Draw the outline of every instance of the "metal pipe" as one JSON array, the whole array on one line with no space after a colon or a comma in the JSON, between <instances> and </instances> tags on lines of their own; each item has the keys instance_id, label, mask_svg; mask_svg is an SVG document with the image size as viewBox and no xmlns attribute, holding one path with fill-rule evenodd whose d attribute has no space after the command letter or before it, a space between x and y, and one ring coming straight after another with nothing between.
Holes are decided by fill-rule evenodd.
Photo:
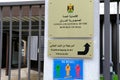
<instances>
[{"instance_id":1,"label":"metal pipe","mask_svg":"<svg viewBox=\"0 0 120 80\"><path fill-rule=\"evenodd\" d=\"M117 70L118 80L120 80L120 72L119 59L119 22L120 24L119 15L119 1L117 1Z\"/></svg>"},{"instance_id":2,"label":"metal pipe","mask_svg":"<svg viewBox=\"0 0 120 80\"><path fill-rule=\"evenodd\" d=\"M10 26L9 30L10 28L9 33L9 71L8 76L9 74L8 79L9 80L11 80L11 62L12 58L11 60L12 52L12 5L10 8Z\"/></svg>"},{"instance_id":3,"label":"metal pipe","mask_svg":"<svg viewBox=\"0 0 120 80\"><path fill-rule=\"evenodd\" d=\"M110 0L104 0L104 24L105 22L104 31L104 55L105 57L103 71L104 79L107 80L111 80L110 75Z\"/></svg>"},{"instance_id":4,"label":"metal pipe","mask_svg":"<svg viewBox=\"0 0 120 80\"><path fill-rule=\"evenodd\" d=\"M2 16L3 18L2 11L2 7L0 7L0 80L1 80L1 71L2 67L1 69L2 65L2 47L3 43L2 45L3 37L3 25Z\"/></svg>"},{"instance_id":5,"label":"metal pipe","mask_svg":"<svg viewBox=\"0 0 120 80\"><path fill-rule=\"evenodd\" d=\"M32 22L31 18L32 16L32 6L29 6L29 40L28 44L29 42L28 51L29 49L28 58L28 80L30 80L30 75L31 63L30 59L31 55L30 53L31 47L31 34Z\"/></svg>"},{"instance_id":6,"label":"metal pipe","mask_svg":"<svg viewBox=\"0 0 120 80\"><path fill-rule=\"evenodd\" d=\"M41 5L39 8L39 52L38 65L38 80L41 80L41 75L40 77L41 73L41 62L40 57L42 53L41 50Z\"/></svg>"},{"instance_id":7,"label":"metal pipe","mask_svg":"<svg viewBox=\"0 0 120 80\"><path fill-rule=\"evenodd\" d=\"M19 60L18 65L18 69L19 67L18 74L18 80L21 80L21 63L22 51L22 47L21 49L22 45L21 47L22 37L22 6L19 6L19 58L18 62Z\"/></svg>"}]
</instances>

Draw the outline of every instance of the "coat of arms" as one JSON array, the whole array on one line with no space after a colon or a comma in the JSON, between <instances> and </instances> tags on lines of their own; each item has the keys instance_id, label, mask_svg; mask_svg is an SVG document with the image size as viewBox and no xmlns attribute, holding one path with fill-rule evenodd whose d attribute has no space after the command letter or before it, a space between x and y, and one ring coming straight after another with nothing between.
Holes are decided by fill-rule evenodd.
<instances>
[{"instance_id":1,"label":"coat of arms","mask_svg":"<svg viewBox=\"0 0 120 80\"><path fill-rule=\"evenodd\" d=\"M67 7L68 14L69 13L73 13L74 9L74 5L73 5L70 3Z\"/></svg>"}]
</instances>

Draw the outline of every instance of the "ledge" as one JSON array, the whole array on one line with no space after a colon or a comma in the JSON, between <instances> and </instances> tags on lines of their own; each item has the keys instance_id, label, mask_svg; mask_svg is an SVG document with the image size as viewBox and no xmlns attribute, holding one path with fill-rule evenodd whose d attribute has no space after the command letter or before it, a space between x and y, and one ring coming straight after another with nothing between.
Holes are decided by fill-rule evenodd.
<instances>
[{"instance_id":1,"label":"ledge","mask_svg":"<svg viewBox=\"0 0 120 80\"><path fill-rule=\"evenodd\" d=\"M23 1L19 2L0 2L0 6L14 6L27 5L44 5L45 3L45 1Z\"/></svg>"}]
</instances>

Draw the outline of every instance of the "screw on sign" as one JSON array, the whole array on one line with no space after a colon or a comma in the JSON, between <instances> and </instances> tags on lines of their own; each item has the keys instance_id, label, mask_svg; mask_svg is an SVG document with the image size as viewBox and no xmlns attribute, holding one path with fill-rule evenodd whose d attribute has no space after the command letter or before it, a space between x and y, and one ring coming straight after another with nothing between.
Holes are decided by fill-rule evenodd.
<instances>
[{"instance_id":1,"label":"screw on sign","mask_svg":"<svg viewBox=\"0 0 120 80\"><path fill-rule=\"evenodd\" d=\"M77 78L80 77L80 65L78 63L75 68L76 72L76 76Z\"/></svg>"},{"instance_id":2,"label":"screw on sign","mask_svg":"<svg viewBox=\"0 0 120 80\"><path fill-rule=\"evenodd\" d=\"M60 70L61 68L59 64L57 65L56 66L56 76L59 77L60 77Z\"/></svg>"}]
</instances>

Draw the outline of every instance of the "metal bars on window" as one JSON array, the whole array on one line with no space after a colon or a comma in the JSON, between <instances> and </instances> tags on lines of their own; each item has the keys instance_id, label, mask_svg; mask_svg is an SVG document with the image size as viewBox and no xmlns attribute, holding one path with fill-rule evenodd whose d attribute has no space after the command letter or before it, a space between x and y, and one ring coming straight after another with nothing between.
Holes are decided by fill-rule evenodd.
<instances>
[{"instance_id":1,"label":"metal bars on window","mask_svg":"<svg viewBox=\"0 0 120 80\"><path fill-rule=\"evenodd\" d=\"M22 47L21 49L22 45L21 47L22 37L22 6L20 6L19 9L19 60L17 61L19 61L18 65L19 63L18 68L19 68L18 73L18 80L21 80L21 63L22 51Z\"/></svg>"},{"instance_id":2,"label":"metal bars on window","mask_svg":"<svg viewBox=\"0 0 120 80\"><path fill-rule=\"evenodd\" d=\"M3 33L3 27L2 23L3 25L2 18L2 7L0 7L0 80L1 80L1 70L2 58L2 41L3 37L2 39L3 35L2 37Z\"/></svg>"},{"instance_id":3,"label":"metal bars on window","mask_svg":"<svg viewBox=\"0 0 120 80\"><path fill-rule=\"evenodd\" d=\"M40 65L41 65L40 57L41 55L40 56L41 52L41 28L42 30L41 25L41 17L42 19L41 14L41 6L38 7L40 7L39 10L39 55L37 56L39 56L38 60L39 58L38 63L38 80L40 80L40 74L41 76L40 72L41 74L41 69L40 71L41 67Z\"/></svg>"},{"instance_id":4,"label":"metal bars on window","mask_svg":"<svg viewBox=\"0 0 120 80\"><path fill-rule=\"evenodd\" d=\"M30 60L31 54L30 53L31 47L30 43L31 45L31 33L32 23L31 19L32 15L32 6L29 6L29 37L28 35L29 39L28 42L29 40L28 44L29 42L28 50L29 54L28 52L28 80L32 80L30 78L30 74L31 64Z\"/></svg>"},{"instance_id":5,"label":"metal bars on window","mask_svg":"<svg viewBox=\"0 0 120 80\"><path fill-rule=\"evenodd\" d=\"M119 40L120 42L119 37L119 26L120 22L119 13L119 1L117 1L117 69L118 79L120 80L120 69L119 56Z\"/></svg>"},{"instance_id":6,"label":"metal bars on window","mask_svg":"<svg viewBox=\"0 0 120 80\"><path fill-rule=\"evenodd\" d=\"M8 80L11 80L11 61L12 49L12 5L10 8L10 21L9 34L9 71L8 76L9 74Z\"/></svg>"},{"instance_id":7,"label":"metal bars on window","mask_svg":"<svg viewBox=\"0 0 120 80\"><path fill-rule=\"evenodd\" d=\"M22 80L21 76L22 76L21 72L22 66L22 53L23 55L22 49L23 51L22 44L22 38L24 37L26 40L28 37L28 44L27 49L28 47L27 54L28 52L27 57L27 63L28 61L27 69L27 73L26 80L34 80L32 79L31 78L31 53L30 55L31 47L31 39L32 33L34 30L32 30L36 27L32 28L33 27L32 23L34 20L40 24L37 25L37 29L35 29L39 31L36 32L38 32L36 36L38 36L38 42L39 40L38 49L38 66L37 64L38 70L38 79L36 80L41 80L41 53L43 54L41 50L41 39L42 33L41 35L42 29L41 27L43 26L42 23L42 7L41 5L37 5L39 8L38 15L37 19L36 17L33 18L33 17L32 12L33 14L32 9L33 5L32 4L27 6L29 7L28 10L28 18L25 18L29 20L24 22L23 15L24 17L23 8L25 6L19 5L21 6L17 6L19 8L18 9L18 13L19 13L16 20L15 20L13 11L14 7L16 7L11 5L11 6L8 5L9 10L7 11L9 15L7 19L7 21L3 21L3 17L6 15L3 16L3 11L4 5L2 8L0 5L0 80L1 80L2 62L2 58L3 42L3 32L9 34L8 35L6 39L10 39L6 41L8 41L8 49L6 48L8 52L8 56L6 60L8 59L8 64L6 62L6 66L7 65L9 65L5 67L8 68L8 80L12 80L12 58L14 50L13 46L14 44L14 38L15 40L14 35L15 37L14 33L16 33L18 41L18 44L15 45L16 48L18 45L18 62L17 66L18 70L17 69L18 73L17 77L18 78L14 79L15 80ZM26 31L28 34L23 35L24 31L23 33L25 27ZM14 29L13 25L15 24L16 25L15 23L19 24L16 27L15 25L15 29ZM6 29L6 25L10 27L7 27L7 29ZM26 25L29 26L26 29ZM5 27L5 32L4 31L3 27L4 29ZM25 26L23 25L24 23L25 25ZM6 23L5 25L3 24ZM17 29L18 27L18 30L16 30ZM34 19L33 21L32 19L33 19ZM28 22L28 25L27 24Z\"/></svg>"},{"instance_id":8,"label":"metal bars on window","mask_svg":"<svg viewBox=\"0 0 120 80\"><path fill-rule=\"evenodd\" d=\"M104 62L103 66L104 65L103 69L104 79L107 80L111 80L110 73L110 0L105 0L104 3L104 9L105 7L104 11L105 15L104 16L104 20L105 24L104 29L104 55L105 57Z\"/></svg>"},{"instance_id":9,"label":"metal bars on window","mask_svg":"<svg viewBox=\"0 0 120 80\"><path fill-rule=\"evenodd\" d=\"M103 70L104 78L106 80L112 80L113 79L112 76L114 74L110 74L110 64L111 66L110 61L110 0L104 0L105 5L103 6L105 7L104 12L104 18L105 26L104 31L105 29L104 33L105 31L104 40L104 55L105 53L104 65L103 69L105 70ZM120 42L119 37L119 26L120 22L119 17L119 0L117 2L117 19L116 17L117 21L116 19L117 24L116 22L117 26L117 39L116 37L117 41L116 39L117 43L117 46L116 44L117 48L117 53L112 53L115 54L117 55L116 63L118 64L116 64L117 66L117 70L118 80L120 80L120 71L119 56L119 40Z\"/></svg>"}]
</instances>

